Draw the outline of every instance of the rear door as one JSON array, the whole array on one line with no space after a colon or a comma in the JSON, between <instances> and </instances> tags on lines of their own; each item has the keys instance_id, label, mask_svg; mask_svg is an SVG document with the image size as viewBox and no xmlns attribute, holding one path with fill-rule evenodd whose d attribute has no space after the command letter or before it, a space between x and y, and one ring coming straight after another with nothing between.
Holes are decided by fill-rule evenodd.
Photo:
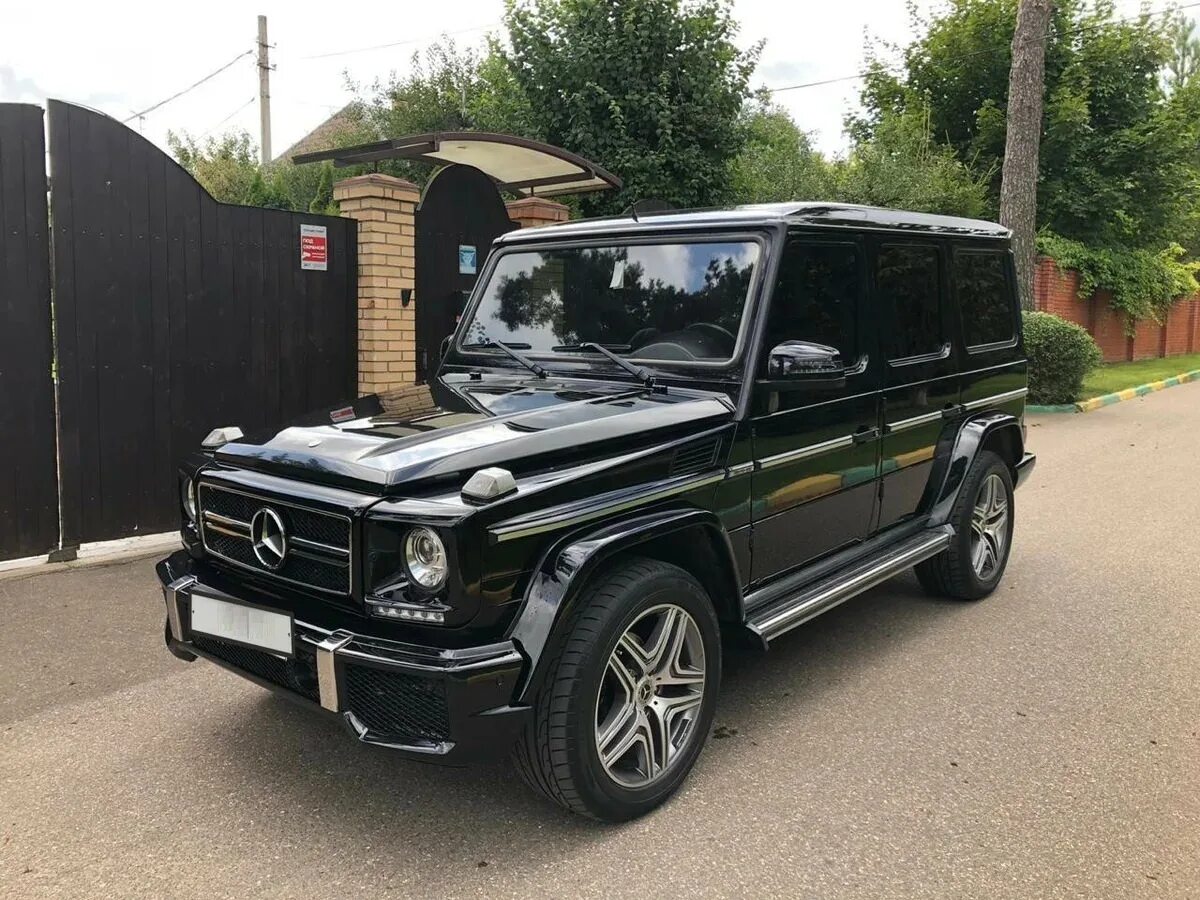
<instances>
[{"instance_id":1,"label":"rear door","mask_svg":"<svg viewBox=\"0 0 1200 900\"><path fill-rule=\"evenodd\" d=\"M947 418L958 414L961 385L953 338L957 326L946 297L946 246L940 240L910 240L881 238L872 242L873 308L883 326L881 345L885 356L883 400L884 420L878 529L882 529L912 517L918 510L932 471L935 446Z\"/></svg>"},{"instance_id":2,"label":"rear door","mask_svg":"<svg viewBox=\"0 0 1200 900\"><path fill-rule=\"evenodd\" d=\"M957 246L952 250L951 283L962 334L962 403L967 411L986 408L1004 409L1018 416L1023 409L1026 365L1020 341L1020 314L1012 256L1007 246L976 242Z\"/></svg>"},{"instance_id":3,"label":"rear door","mask_svg":"<svg viewBox=\"0 0 1200 900\"><path fill-rule=\"evenodd\" d=\"M775 391L760 381L754 388L751 413L755 467L752 481L753 551L752 574L755 581L768 579L864 538L870 527L877 491L880 400L876 354L868 352L875 339L873 324L863 313L866 284L866 252L861 240L827 239L795 235L786 244L768 315L762 358L763 370L771 348L787 340L803 340L837 347L849 371L845 388L835 391L810 387Z\"/></svg>"}]
</instances>

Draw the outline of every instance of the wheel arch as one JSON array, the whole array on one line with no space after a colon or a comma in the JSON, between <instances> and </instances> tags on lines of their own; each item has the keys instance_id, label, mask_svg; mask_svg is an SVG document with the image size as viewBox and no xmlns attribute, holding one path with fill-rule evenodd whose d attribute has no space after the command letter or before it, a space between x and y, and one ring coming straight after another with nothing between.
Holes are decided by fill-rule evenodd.
<instances>
[{"instance_id":1,"label":"wheel arch","mask_svg":"<svg viewBox=\"0 0 1200 900\"><path fill-rule=\"evenodd\" d=\"M531 661L518 695L517 702L527 702L544 675L556 627L566 618L590 581L603 569L624 555L637 555L673 564L693 574L708 593L721 622L740 622L743 617L741 582L729 537L712 511L691 507L675 507L650 511L619 521L603 522L565 536L553 544L542 557L527 586L522 607L509 634Z\"/></svg>"},{"instance_id":2,"label":"wheel arch","mask_svg":"<svg viewBox=\"0 0 1200 900\"><path fill-rule=\"evenodd\" d=\"M946 524L971 466L980 453L989 450L997 453L1005 461L1015 484L1017 477L1017 465L1024 454L1024 438L1020 421L1010 413L994 411L977 414L966 420L945 438L939 454L939 466L930 486L936 485L930 510L930 526Z\"/></svg>"}]
</instances>

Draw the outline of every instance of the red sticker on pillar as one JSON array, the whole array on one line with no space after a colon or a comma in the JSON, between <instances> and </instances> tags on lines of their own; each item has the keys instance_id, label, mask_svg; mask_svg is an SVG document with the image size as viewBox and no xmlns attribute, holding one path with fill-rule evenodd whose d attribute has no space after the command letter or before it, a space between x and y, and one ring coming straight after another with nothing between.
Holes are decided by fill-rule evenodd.
<instances>
[{"instance_id":1,"label":"red sticker on pillar","mask_svg":"<svg viewBox=\"0 0 1200 900\"><path fill-rule=\"evenodd\" d=\"M327 228L323 226L300 224L300 261L302 270L311 270L326 271L328 267L328 245Z\"/></svg>"}]
</instances>

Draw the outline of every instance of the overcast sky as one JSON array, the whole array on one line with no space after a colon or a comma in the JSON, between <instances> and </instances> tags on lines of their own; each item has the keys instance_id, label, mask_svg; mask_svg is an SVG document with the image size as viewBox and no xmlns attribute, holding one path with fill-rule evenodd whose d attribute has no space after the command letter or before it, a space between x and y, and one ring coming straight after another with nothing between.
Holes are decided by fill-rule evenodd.
<instances>
[{"instance_id":1,"label":"overcast sky","mask_svg":"<svg viewBox=\"0 0 1200 900\"><path fill-rule=\"evenodd\" d=\"M80 102L123 120L198 80L254 46L257 14L267 14L274 72L271 77L274 151L279 153L346 102L345 74L366 83L407 68L412 53L447 31L462 45L480 45L488 30L497 29L503 0L440 0L436 2L348 3L266 0L253 4L232 0L192 3L110 0L104 3L71 1L5 3L0 22L0 101L42 102L47 96ZM747 45L764 38L766 43L754 84L773 88L852 75L862 68L865 36L901 43L911 37L904 0L736 0L735 15L742 27L738 42ZM130 125L163 147L168 129L202 135L243 127L258 137L257 76L253 56L245 56L210 81ZM832 84L779 92L775 96L826 153L843 152L842 118L856 103L858 82L840 81ZM1121 14L1136 13L1141 0L1117 0ZM1166 9L1168 0L1150 0L1151 10ZM921 9L939 6L939 0L917 0ZM403 40L410 43L379 49L360 49Z\"/></svg>"}]
</instances>

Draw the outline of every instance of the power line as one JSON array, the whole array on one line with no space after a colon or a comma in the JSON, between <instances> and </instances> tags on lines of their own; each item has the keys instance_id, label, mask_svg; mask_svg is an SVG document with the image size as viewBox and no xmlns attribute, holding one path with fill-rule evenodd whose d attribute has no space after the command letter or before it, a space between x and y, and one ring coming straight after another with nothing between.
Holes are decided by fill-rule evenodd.
<instances>
[{"instance_id":1,"label":"power line","mask_svg":"<svg viewBox=\"0 0 1200 900\"><path fill-rule=\"evenodd\" d=\"M416 44L431 43L441 38L483 30L497 26L499 21L448 32L444 32L432 37L409 39L369 46L346 49L298 57L299 60L313 60L353 54Z\"/></svg>"},{"instance_id":2,"label":"power line","mask_svg":"<svg viewBox=\"0 0 1200 900\"><path fill-rule=\"evenodd\" d=\"M766 88L767 93L773 94L782 92L862 79L869 76L875 70L866 70L853 74L774 88ZM1165 14L1171 14L1200 6L1200 1L1162 9L1153 12L1116 19L1110 22L1098 23L1091 27L1098 28L1110 24L1119 24L1139 19ZM990 48L962 54L957 59L962 59L994 53ZM894 70L901 67L904 63L894 63L881 67L885 70ZM1077 35L1086 32L1086 27L1081 27L1067 34Z\"/></svg>"},{"instance_id":3,"label":"power line","mask_svg":"<svg viewBox=\"0 0 1200 900\"><path fill-rule=\"evenodd\" d=\"M228 115L201 133L198 137L203 138L232 119L249 106L254 103L257 97L252 95L248 100Z\"/></svg>"},{"instance_id":4,"label":"power line","mask_svg":"<svg viewBox=\"0 0 1200 900\"><path fill-rule=\"evenodd\" d=\"M188 93L232 66L242 58L253 54L254 50L249 50L236 56L229 62L180 91L149 107L126 118L123 122L128 123L134 119L141 118L180 97Z\"/></svg>"}]
</instances>

